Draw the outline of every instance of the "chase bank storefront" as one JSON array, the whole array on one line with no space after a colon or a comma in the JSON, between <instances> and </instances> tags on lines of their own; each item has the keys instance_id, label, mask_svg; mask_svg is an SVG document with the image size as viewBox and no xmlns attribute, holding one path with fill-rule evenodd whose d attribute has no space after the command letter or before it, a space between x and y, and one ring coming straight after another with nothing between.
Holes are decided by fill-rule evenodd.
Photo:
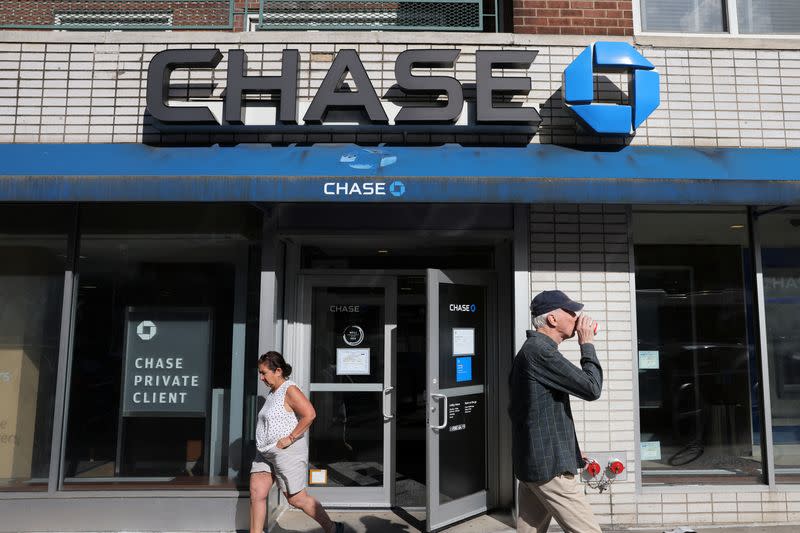
<instances>
[{"instance_id":1,"label":"chase bank storefront","mask_svg":"<svg viewBox=\"0 0 800 533\"><path fill-rule=\"evenodd\" d=\"M530 322L528 303L537 291L558 287L582 302L603 327L596 347L606 378L600 401L572 403L582 449L602 467L586 483L600 521L619 527L645 524L791 522L800 490L800 371L795 307L800 297L800 203L797 100L800 59L795 51L693 48L687 45L633 46L630 40L599 43L577 37L451 34L455 44L442 45L442 34L264 33L89 34L5 32L2 41L0 189L0 530L232 530L248 524L247 484L256 414L264 398L255 374L258 353L282 350L318 412L310 434L309 488L327 507L425 509L428 531L514 502L506 377ZM287 505L273 493L270 521ZM608 468L614 458L626 467L620 473Z\"/></svg>"}]
</instances>

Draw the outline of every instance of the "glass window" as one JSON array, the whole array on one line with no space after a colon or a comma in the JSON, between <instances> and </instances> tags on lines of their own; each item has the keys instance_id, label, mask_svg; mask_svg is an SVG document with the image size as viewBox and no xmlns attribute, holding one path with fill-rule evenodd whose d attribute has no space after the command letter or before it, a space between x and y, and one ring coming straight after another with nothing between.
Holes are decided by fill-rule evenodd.
<instances>
[{"instance_id":1,"label":"glass window","mask_svg":"<svg viewBox=\"0 0 800 533\"><path fill-rule=\"evenodd\" d=\"M47 490L53 426L53 418L67 248L67 228L71 227L71 210L51 207L4 205L0 217L0 345L0 490L23 491Z\"/></svg>"},{"instance_id":2,"label":"glass window","mask_svg":"<svg viewBox=\"0 0 800 533\"><path fill-rule=\"evenodd\" d=\"M383 487L384 460L383 453L383 419L381 415L383 396L381 392L362 392L342 390L335 392L311 392L310 399L315 408L317 416L310 430L309 468L327 470L327 487Z\"/></svg>"},{"instance_id":3,"label":"glass window","mask_svg":"<svg viewBox=\"0 0 800 533\"><path fill-rule=\"evenodd\" d=\"M327 486L354 487L383 487L384 462L383 449L384 440L383 395L380 391L384 388L386 296L384 287L325 287L313 287L311 327L312 345L311 399L318 415L310 431L309 461L312 468L326 470L328 474ZM358 385L375 387L375 393L357 389ZM323 390L327 384L334 384L335 390Z\"/></svg>"},{"instance_id":4,"label":"glass window","mask_svg":"<svg viewBox=\"0 0 800 533\"><path fill-rule=\"evenodd\" d=\"M447 422L447 430L438 432L438 472L439 500L441 504L455 500L485 489L487 485L487 476L484 459L486 455L486 395L484 391L473 394L457 394L456 388L482 386L485 382L485 368L487 341L487 324L489 313L485 287L478 286L440 283L439 288L439 361L438 367L439 391L448 395L447 409L430 425Z\"/></svg>"},{"instance_id":5,"label":"glass window","mask_svg":"<svg viewBox=\"0 0 800 533\"><path fill-rule=\"evenodd\" d=\"M671 210L666 208L636 208L633 214L637 317L641 456L643 480L647 483L725 482L736 476L737 482L760 482L762 473L759 430L758 369L752 338L751 278L747 246L747 217L744 209Z\"/></svg>"},{"instance_id":6,"label":"glass window","mask_svg":"<svg viewBox=\"0 0 800 533\"><path fill-rule=\"evenodd\" d=\"M315 287L313 291L312 344L312 357L313 365L311 381L315 383L382 383L384 379L384 329L385 297L383 288L355 287ZM350 362L351 368L338 368L339 363L343 364L351 357L364 357ZM347 352L352 349L358 352Z\"/></svg>"},{"instance_id":7,"label":"glass window","mask_svg":"<svg viewBox=\"0 0 800 533\"><path fill-rule=\"evenodd\" d=\"M420 459L426 455L426 428L425 424L427 407L426 342L427 334L426 276L398 276L398 290L396 342L396 422L398 428L403 428L396 438L402 443L396 447L396 464L395 477L396 505L403 507L424 507L426 503L426 463Z\"/></svg>"},{"instance_id":8,"label":"glass window","mask_svg":"<svg viewBox=\"0 0 800 533\"><path fill-rule=\"evenodd\" d=\"M726 0L642 0L642 30L648 32L676 32L715 33L728 31L726 20Z\"/></svg>"},{"instance_id":9,"label":"glass window","mask_svg":"<svg viewBox=\"0 0 800 533\"><path fill-rule=\"evenodd\" d=\"M800 33L800 3L796 0L737 0L737 12L740 32L751 34L791 34Z\"/></svg>"},{"instance_id":10,"label":"glass window","mask_svg":"<svg viewBox=\"0 0 800 533\"><path fill-rule=\"evenodd\" d=\"M261 222L259 211L242 206L119 205L89 207L81 211L79 275L66 445L64 487L71 489L97 489L97 483L120 488L156 488L165 484L198 487L234 485L230 472L241 469L234 447L241 448L241 435L229 434L231 416L242 417L242 412L227 413L232 398L243 395L244 383L232 383L232 360L257 348L247 344L257 310L248 294L258 290L257 275Z\"/></svg>"},{"instance_id":11,"label":"glass window","mask_svg":"<svg viewBox=\"0 0 800 533\"><path fill-rule=\"evenodd\" d=\"M373 249L357 250L340 247L303 246L301 254L301 261L304 268L322 269L327 268L360 269L411 269L430 268L455 269L476 268L493 268L493 250L489 247L424 246L420 243L390 246L376 244Z\"/></svg>"},{"instance_id":12,"label":"glass window","mask_svg":"<svg viewBox=\"0 0 800 533\"><path fill-rule=\"evenodd\" d=\"M769 365L772 428L776 479L780 482L797 483L800 479L800 316L797 311L800 303L800 209L784 210L759 217L758 228L760 238L766 320L767 354Z\"/></svg>"}]
</instances>

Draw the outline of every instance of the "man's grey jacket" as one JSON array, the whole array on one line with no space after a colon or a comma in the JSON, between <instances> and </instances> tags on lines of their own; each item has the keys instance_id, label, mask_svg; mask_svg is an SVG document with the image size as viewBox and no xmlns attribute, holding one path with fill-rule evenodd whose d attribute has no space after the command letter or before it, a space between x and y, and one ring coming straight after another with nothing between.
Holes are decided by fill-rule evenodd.
<instances>
[{"instance_id":1,"label":"man's grey jacket","mask_svg":"<svg viewBox=\"0 0 800 533\"><path fill-rule=\"evenodd\" d=\"M577 469L583 466L570 405L569 395L573 395L588 401L596 400L601 395L603 375L593 344L581 344L580 369L571 363L559 352L557 343L544 334L529 330L526 341L515 358L510 378L511 398L510 412L512 431L512 459L516 477L520 480L532 482L547 481L565 472L577 473Z\"/></svg>"}]
</instances>

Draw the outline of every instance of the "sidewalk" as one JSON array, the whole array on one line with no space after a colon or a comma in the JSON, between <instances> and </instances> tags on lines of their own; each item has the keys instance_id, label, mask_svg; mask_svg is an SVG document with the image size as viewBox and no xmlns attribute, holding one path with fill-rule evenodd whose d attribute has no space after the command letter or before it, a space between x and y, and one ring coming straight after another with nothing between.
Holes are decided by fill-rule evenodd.
<instances>
[{"instance_id":1,"label":"sidewalk","mask_svg":"<svg viewBox=\"0 0 800 533\"><path fill-rule=\"evenodd\" d=\"M424 529L424 511L409 513L397 508L396 512L383 510L330 511L332 519L344 522L349 528L349 533L415 533ZM442 533L514 533L510 513L493 513L489 515L483 515L442 530ZM733 526L680 524L693 528L696 533L800 533L800 524L782 525ZM319 527L301 512L287 509L278 519L278 524L268 533L319 533ZM661 533L665 531L671 531L674 527L635 527L628 529L603 529L604 533ZM561 532L554 523L549 529L550 533Z\"/></svg>"}]
</instances>

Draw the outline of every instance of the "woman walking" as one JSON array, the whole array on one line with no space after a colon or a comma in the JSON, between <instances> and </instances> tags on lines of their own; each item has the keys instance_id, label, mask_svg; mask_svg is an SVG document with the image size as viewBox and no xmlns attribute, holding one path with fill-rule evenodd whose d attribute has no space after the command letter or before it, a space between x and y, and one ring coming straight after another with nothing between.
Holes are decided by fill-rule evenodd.
<instances>
[{"instance_id":1,"label":"woman walking","mask_svg":"<svg viewBox=\"0 0 800 533\"><path fill-rule=\"evenodd\" d=\"M270 388L266 401L258 416L256 431L256 446L258 451L252 465L250 480L250 533L263 533L266 514L266 499L274 482L285 495L289 504L303 511L321 525L325 533L344 533L343 523L332 521L320 503L305 491L308 468L308 439L305 434L316 416L314 407L294 382L288 380L292 369L279 352L270 351L260 356L258 363L259 379Z\"/></svg>"}]
</instances>

